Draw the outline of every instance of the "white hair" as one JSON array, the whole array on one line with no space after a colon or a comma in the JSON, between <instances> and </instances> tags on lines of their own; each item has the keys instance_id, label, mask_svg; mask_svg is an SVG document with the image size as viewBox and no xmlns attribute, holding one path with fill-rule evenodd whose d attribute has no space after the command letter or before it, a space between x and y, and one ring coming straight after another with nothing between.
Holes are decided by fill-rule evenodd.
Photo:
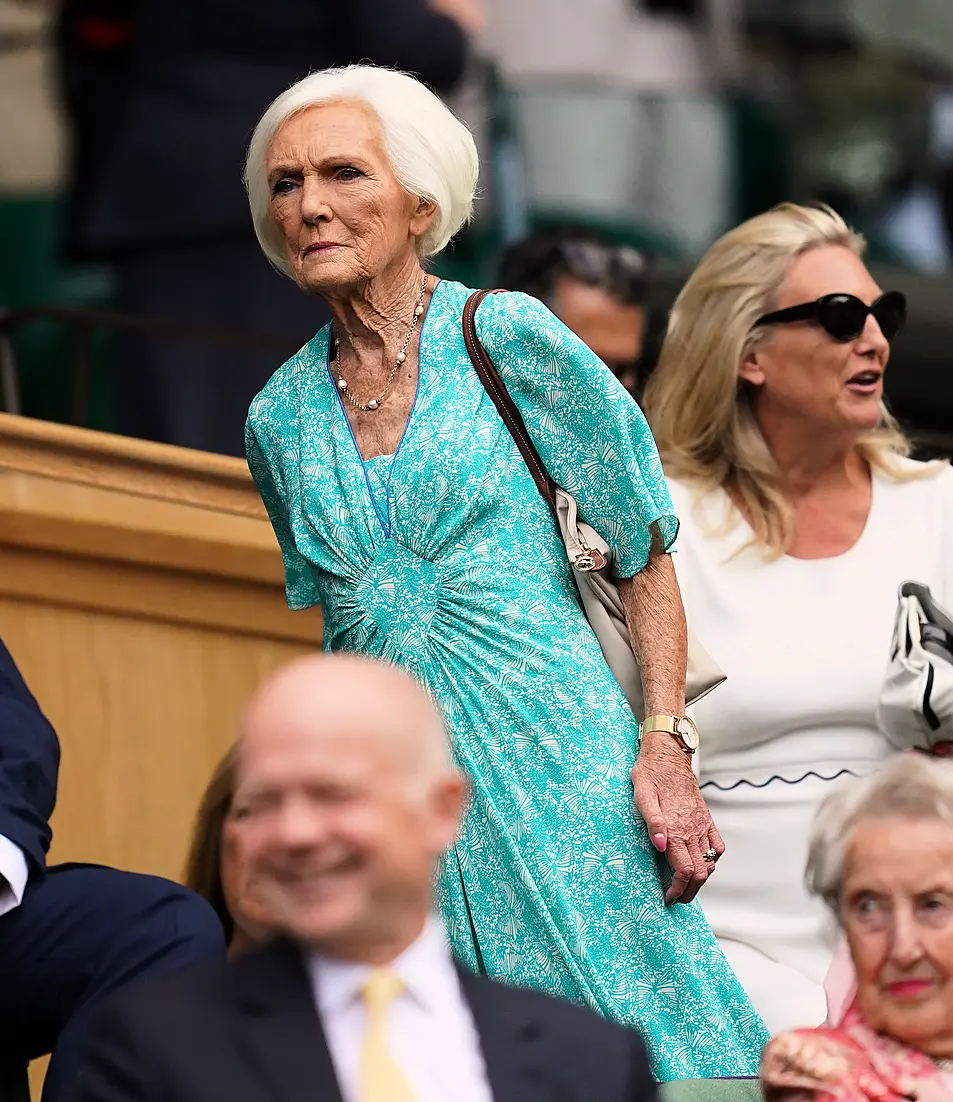
<instances>
[{"instance_id":1,"label":"white hair","mask_svg":"<svg viewBox=\"0 0 953 1102\"><path fill-rule=\"evenodd\" d=\"M814 820L810 836L805 880L809 892L821 897L836 914L840 901L846 853L854 829L862 822L893 817L915 820L941 820L953 827L953 763L927 757L918 753L904 753L897 756L872 775L837 786L824 800Z\"/></svg>"},{"instance_id":2,"label":"white hair","mask_svg":"<svg viewBox=\"0 0 953 1102\"><path fill-rule=\"evenodd\" d=\"M263 114L252 135L245 164L244 179L256 235L267 258L279 271L291 275L280 235L272 219L267 170L267 151L277 131L290 117L309 108L334 102L359 102L370 108L380 121L385 148L397 179L409 194L435 203L435 219L416 244L421 259L437 254L471 218L479 168L476 146L469 129L424 84L403 72L367 65L353 65L323 70L307 76L277 97Z\"/></svg>"}]
</instances>

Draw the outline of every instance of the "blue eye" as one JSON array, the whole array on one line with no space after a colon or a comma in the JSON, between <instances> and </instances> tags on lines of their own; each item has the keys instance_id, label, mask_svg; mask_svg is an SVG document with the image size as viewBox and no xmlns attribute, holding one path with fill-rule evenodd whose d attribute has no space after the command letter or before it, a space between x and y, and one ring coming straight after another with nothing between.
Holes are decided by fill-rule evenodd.
<instances>
[{"instance_id":1,"label":"blue eye","mask_svg":"<svg viewBox=\"0 0 953 1102\"><path fill-rule=\"evenodd\" d=\"M336 175L338 179L345 182L349 182L359 178L364 174L352 166L344 166L337 171Z\"/></svg>"},{"instance_id":2,"label":"blue eye","mask_svg":"<svg viewBox=\"0 0 953 1102\"><path fill-rule=\"evenodd\" d=\"M274 185L272 191L274 195L281 195L288 194L295 185L294 181L288 178L284 178L277 181Z\"/></svg>"}]
</instances>

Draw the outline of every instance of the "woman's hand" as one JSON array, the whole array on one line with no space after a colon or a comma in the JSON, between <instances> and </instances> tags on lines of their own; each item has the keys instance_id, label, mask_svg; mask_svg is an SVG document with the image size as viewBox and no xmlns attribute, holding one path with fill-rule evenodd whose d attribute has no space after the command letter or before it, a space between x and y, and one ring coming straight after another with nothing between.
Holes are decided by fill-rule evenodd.
<instances>
[{"instance_id":1,"label":"woman's hand","mask_svg":"<svg viewBox=\"0 0 953 1102\"><path fill-rule=\"evenodd\" d=\"M820 1033L809 1031L793 1031L781 1034L770 1041L763 1052L759 1074L762 1081L766 1097L791 1091L812 1093L828 1089L844 1080L849 1072L850 1064L840 1052L837 1044Z\"/></svg>"},{"instance_id":2,"label":"woman's hand","mask_svg":"<svg viewBox=\"0 0 953 1102\"><path fill-rule=\"evenodd\" d=\"M670 735L663 732L651 732L642 737L637 766L631 772L636 804L646 823L650 838L657 851L664 853L673 871L673 879L665 894L665 903L690 902L705 882L725 847L700 793L691 765L691 758ZM619 591L642 680L646 716L680 716L684 713L687 654L687 628L675 571L669 553L653 552L645 568L631 579L619 579ZM715 859L709 863L703 855L713 849Z\"/></svg>"},{"instance_id":3,"label":"woman's hand","mask_svg":"<svg viewBox=\"0 0 953 1102\"><path fill-rule=\"evenodd\" d=\"M631 772L637 808L645 821L650 839L657 850L664 853L673 871L672 882L665 895L666 904L692 901L715 868L715 862L705 861L705 853L711 849L716 853L715 861L724 853L725 846L702 797L692 769L690 756L680 749L671 736L662 732L652 732L643 737L637 764Z\"/></svg>"},{"instance_id":4,"label":"woman's hand","mask_svg":"<svg viewBox=\"0 0 953 1102\"><path fill-rule=\"evenodd\" d=\"M848 1049L834 1036L823 1030L795 1030L778 1035L768 1043L762 1056L760 1072L765 1098L770 1102L783 1098L812 1097L819 1094L845 1099L858 1099L873 1102L899 1102L910 1098L910 1090L907 1084L891 1081L874 1071L863 1056Z\"/></svg>"}]
</instances>

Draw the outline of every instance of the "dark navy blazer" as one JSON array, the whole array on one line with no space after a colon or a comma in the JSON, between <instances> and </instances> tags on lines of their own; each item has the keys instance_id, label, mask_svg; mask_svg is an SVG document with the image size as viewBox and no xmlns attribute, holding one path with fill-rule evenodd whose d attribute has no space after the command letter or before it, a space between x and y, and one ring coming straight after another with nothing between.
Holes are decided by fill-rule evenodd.
<instances>
[{"instance_id":1,"label":"dark navy blazer","mask_svg":"<svg viewBox=\"0 0 953 1102\"><path fill-rule=\"evenodd\" d=\"M99 104L112 118L111 133L99 134L96 149L75 164L87 178L72 180L83 199L73 212L76 238L84 249L105 253L225 237L246 237L251 229L242 181L243 159L252 130L271 100L307 73L326 67L366 61L410 71L440 91L451 87L461 75L467 55L467 37L452 19L431 9L426 0L135 0L129 60L105 97L122 99L121 104ZM87 92L95 92L95 82L84 72Z\"/></svg>"},{"instance_id":2,"label":"dark navy blazer","mask_svg":"<svg viewBox=\"0 0 953 1102\"><path fill-rule=\"evenodd\" d=\"M278 940L224 965L210 965L126 989L113 998L92 1030L74 1102L316 1102L341 1102L342 1096L301 954L290 942ZM504 986L459 969L461 987L477 1029L493 1102L657 1102L657 1088L639 1035L579 1007L537 993Z\"/></svg>"},{"instance_id":3,"label":"dark navy blazer","mask_svg":"<svg viewBox=\"0 0 953 1102\"><path fill-rule=\"evenodd\" d=\"M60 751L56 733L41 711L4 644L0 639L0 833L21 848L26 856L32 877L45 871L45 861L52 835L49 822L55 804Z\"/></svg>"}]
</instances>

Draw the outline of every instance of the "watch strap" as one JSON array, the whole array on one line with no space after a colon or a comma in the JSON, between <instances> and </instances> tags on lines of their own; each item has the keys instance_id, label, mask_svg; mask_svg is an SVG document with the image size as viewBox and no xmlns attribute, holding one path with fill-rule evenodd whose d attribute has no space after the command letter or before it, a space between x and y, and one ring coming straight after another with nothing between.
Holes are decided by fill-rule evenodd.
<instances>
[{"instance_id":1,"label":"watch strap","mask_svg":"<svg viewBox=\"0 0 953 1102\"><path fill-rule=\"evenodd\" d=\"M693 722L687 716L660 715L648 716L640 726L639 737L640 744L644 734L659 732L667 734L674 738L686 754L693 755L698 747L698 734ZM690 738L680 728L683 723L687 724L689 728Z\"/></svg>"},{"instance_id":2,"label":"watch strap","mask_svg":"<svg viewBox=\"0 0 953 1102\"><path fill-rule=\"evenodd\" d=\"M680 717L671 715L655 715L647 717L642 724L642 733L645 734L656 732L663 732L672 735L677 735L677 726Z\"/></svg>"}]
</instances>

